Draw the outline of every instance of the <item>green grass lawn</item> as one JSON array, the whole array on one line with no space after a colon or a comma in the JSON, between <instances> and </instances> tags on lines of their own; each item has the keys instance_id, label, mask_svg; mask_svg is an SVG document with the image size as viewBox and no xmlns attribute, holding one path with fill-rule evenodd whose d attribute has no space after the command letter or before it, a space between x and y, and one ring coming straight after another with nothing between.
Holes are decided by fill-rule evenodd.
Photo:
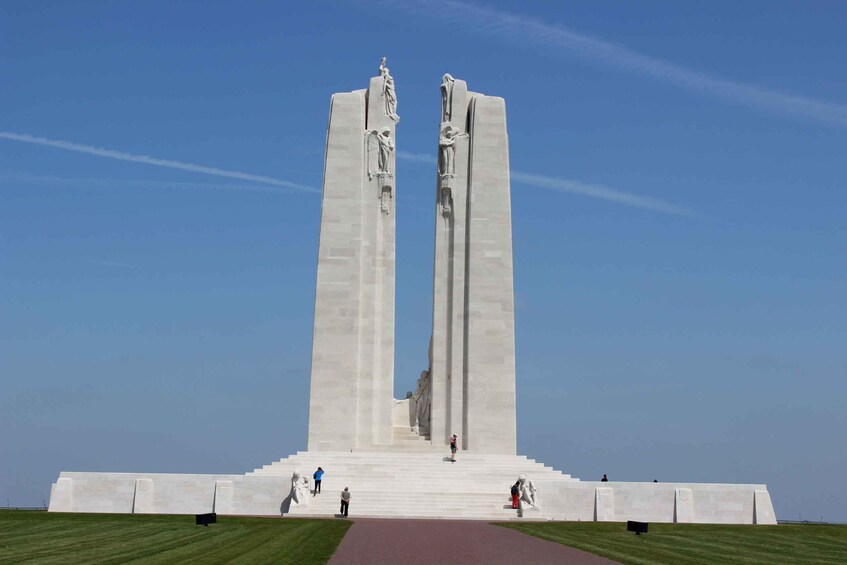
<instances>
[{"instance_id":1,"label":"green grass lawn","mask_svg":"<svg viewBox=\"0 0 847 565\"><path fill-rule=\"evenodd\" d=\"M327 563L352 523L344 520L321 520L266 518L218 517L218 523L207 527L194 525L194 516L171 516L91 514L62 514L39 511L0 510L0 563L124 563L135 560L151 563L213 563L224 562L257 563Z\"/></svg>"},{"instance_id":2,"label":"green grass lawn","mask_svg":"<svg viewBox=\"0 0 847 565\"><path fill-rule=\"evenodd\" d=\"M626 523L566 522L541 523L498 523L521 532L576 548L627 564L670 564L677 565L700 564L824 564L847 565L847 526L823 525L736 526L728 525L649 524L649 534L637 536L626 531Z\"/></svg>"}]
</instances>

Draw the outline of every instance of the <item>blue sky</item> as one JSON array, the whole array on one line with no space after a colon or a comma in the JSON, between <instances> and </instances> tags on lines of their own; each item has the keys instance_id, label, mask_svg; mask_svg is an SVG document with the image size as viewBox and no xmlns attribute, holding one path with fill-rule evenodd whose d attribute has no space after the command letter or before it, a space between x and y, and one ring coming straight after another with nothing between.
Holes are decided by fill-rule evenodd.
<instances>
[{"instance_id":1,"label":"blue sky","mask_svg":"<svg viewBox=\"0 0 847 565\"><path fill-rule=\"evenodd\" d=\"M310 354L325 126L331 93L364 88L386 54L398 93L396 391L401 397L424 367L431 326L434 169L442 73L466 80L472 90L506 98L511 150L520 452L584 479L737 482L767 482L779 518L847 521L847 487L833 478L847 476L847 350L845 237L847 120L847 7L841 2L531 2L465 3L83 2L4 2L0 8L0 505L40 505L60 470L244 472L305 448Z\"/></svg>"}]
</instances>

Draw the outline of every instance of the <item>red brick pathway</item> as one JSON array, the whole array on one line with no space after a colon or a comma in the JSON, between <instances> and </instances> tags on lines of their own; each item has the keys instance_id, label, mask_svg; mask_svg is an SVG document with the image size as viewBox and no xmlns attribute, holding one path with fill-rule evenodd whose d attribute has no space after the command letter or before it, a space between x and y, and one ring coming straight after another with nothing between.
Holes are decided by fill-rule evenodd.
<instances>
[{"instance_id":1,"label":"red brick pathway","mask_svg":"<svg viewBox=\"0 0 847 565\"><path fill-rule=\"evenodd\" d=\"M356 519L329 563L333 565L360 564L400 564L404 565L431 564L484 564L488 565L507 564L609 565L615 562L572 548L479 521Z\"/></svg>"}]
</instances>

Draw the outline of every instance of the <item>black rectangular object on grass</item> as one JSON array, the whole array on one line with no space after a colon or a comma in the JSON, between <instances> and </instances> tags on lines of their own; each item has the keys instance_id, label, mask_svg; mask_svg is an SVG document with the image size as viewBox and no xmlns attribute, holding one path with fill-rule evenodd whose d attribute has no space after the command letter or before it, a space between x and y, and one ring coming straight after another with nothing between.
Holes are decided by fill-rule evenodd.
<instances>
[{"instance_id":1,"label":"black rectangular object on grass","mask_svg":"<svg viewBox=\"0 0 847 565\"><path fill-rule=\"evenodd\" d=\"M631 531L636 533L638 535L642 533L648 533L648 523L644 522L632 521L627 521L627 531Z\"/></svg>"},{"instance_id":2,"label":"black rectangular object on grass","mask_svg":"<svg viewBox=\"0 0 847 565\"><path fill-rule=\"evenodd\" d=\"M196 525L202 525L206 526L209 524L216 523L216 513L208 513L204 514L196 514Z\"/></svg>"}]
</instances>

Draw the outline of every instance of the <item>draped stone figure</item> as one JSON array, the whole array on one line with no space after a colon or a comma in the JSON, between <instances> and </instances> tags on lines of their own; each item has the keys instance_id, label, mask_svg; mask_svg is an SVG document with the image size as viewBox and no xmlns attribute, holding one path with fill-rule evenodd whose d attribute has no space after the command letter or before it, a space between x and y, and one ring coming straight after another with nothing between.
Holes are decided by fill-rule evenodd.
<instances>
[{"instance_id":1,"label":"draped stone figure","mask_svg":"<svg viewBox=\"0 0 847 565\"><path fill-rule=\"evenodd\" d=\"M422 371L417 383L416 389L412 396L415 407L415 423L412 428L412 432L418 435L424 436L429 435L430 431L431 405L431 380L429 371Z\"/></svg>"},{"instance_id":2,"label":"draped stone figure","mask_svg":"<svg viewBox=\"0 0 847 565\"><path fill-rule=\"evenodd\" d=\"M290 495L291 499L291 503L300 506L309 505L310 496L309 498L310 483L309 478L301 474L299 471L295 470L292 476L291 483L291 491Z\"/></svg>"},{"instance_id":3,"label":"draped stone figure","mask_svg":"<svg viewBox=\"0 0 847 565\"><path fill-rule=\"evenodd\" d=\"M385 102L385 112L395 123L399 123L400 119L396 112L397 104L397 99L395 90L394 81L386 64L387 59L384 56L381 60L379 70L383 80L383 94Z\"/></svg>"},{"instance_id":4,"label":"draped stone figure","mask_svg":"<svg viewBox=\"0 0 847 565\"><path fill-rule=\"evenodd\" d=\"M415 422L411 431L417 435L426 436L430 435L431 409L431 382L433 351L432 337L431 337L428 352L428 369L421 372L421 375L417 382L416 390L412 395L410 400L414 405Z\"/></svg>"},{"instance_id":5,"label":"draped stone figure","mask_svg":"<svg viewBox=\"0 0 847 565\"><path fill-rule=\"evenodd\" d=\"M439 146L440 152L438 166L439 175L443 178L452 178L455 174L455 153L456 143L459 137L468 137L468 134L460 134L459 129L450 125L445 125L442 129L439 138Z\"/></svg>"},{"instance_id":6,"label":"draped stone figure","mask_svg":"<svg viewBox=\"0 0 847 565\"><path fill-rule=\"evenodd\" d=\"M442 79L441 89L442 113L441 122L443 123L451 121L452 115L452 110L453 88L455 80L449 73L445 73Z\"/></svg>"},{"instance_id":7,"label":"draped stone figure","mask_svg":"<svg viewBox=\"0 0 847 565\"><path fill-rule=\"evenodd\" d=\"M375 176L393 176L390 170L391 156L394 149L394 143L391 137L391 132L389 127L384 127L380 130L370 130L365 132L369 139L369 143L368 152L369 156L368 171L369 179ZM371 150L372 140L376 142L375 152L376 156L376 162L374 164Z\"/></svg>"},{"instance_id":8,"label":"draped stone figure","mask_svg":"<svg viewBox=\"0 0 847 565\"><path fill-rule=\"evenodd\" d=\"M538 509L540 508L537 496L537 490L532 481L525 474L520 475L518 480L519 484L519 491L520 497L519 502L521 511L528 509Z\"/></svg>"}]
</instances>

